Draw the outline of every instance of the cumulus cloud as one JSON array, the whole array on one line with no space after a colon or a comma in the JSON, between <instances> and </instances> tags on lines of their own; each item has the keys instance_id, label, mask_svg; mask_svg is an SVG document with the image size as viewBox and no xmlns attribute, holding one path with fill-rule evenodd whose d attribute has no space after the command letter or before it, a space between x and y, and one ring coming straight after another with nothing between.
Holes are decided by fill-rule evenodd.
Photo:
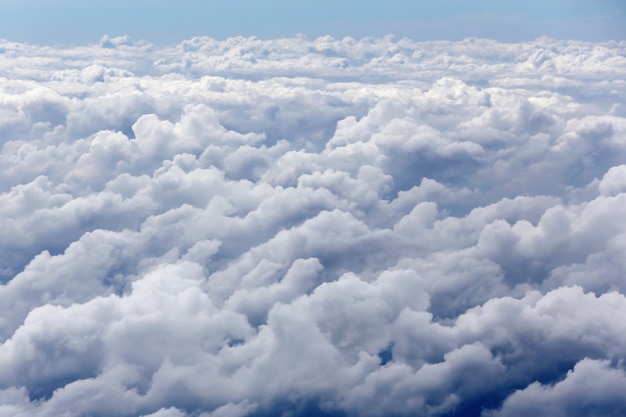
<instances>
[{"instance_id":1,"label":"cumulus cloud","mask_svg":"<svg viewBox=\"0 0 626 417\"><path fill-rule=\"evenodd\" d=\"M173 47L159 47L129 38L104 36L98 44L63 49L0 41L0 416L239 417L281 415L439 416L622 415L624 411L626 328L618 318L626 316L626 112L626 43L557 41L545 38L515 45L470 38L460 42L417 42L396 38L228 39L193 38Z\"/></svg>"}]
</instances>

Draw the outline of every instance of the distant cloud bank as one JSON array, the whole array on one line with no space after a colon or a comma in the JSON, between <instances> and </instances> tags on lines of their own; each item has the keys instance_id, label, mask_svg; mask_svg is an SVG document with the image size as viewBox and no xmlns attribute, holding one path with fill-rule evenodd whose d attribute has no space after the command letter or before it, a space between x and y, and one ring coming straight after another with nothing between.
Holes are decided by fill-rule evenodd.
<instances>
[{"instance_id":1,"label":"distant cloud bank","mask_svg":"<svg viewBox=\"0 0 626 417\"><path fill-rule=\"evenodd\" d=\"M623 416L626 411L626 67L626 42L589 43L542 38L526 43L507 44L478 38L455 42L419 42L392 38L295 38L266 41L255 38L194 38L168 48L108 35L99 44L63 49L0 40L0 417L76 416L212 417L277 416Z\"/></svg>"}]
</instances>

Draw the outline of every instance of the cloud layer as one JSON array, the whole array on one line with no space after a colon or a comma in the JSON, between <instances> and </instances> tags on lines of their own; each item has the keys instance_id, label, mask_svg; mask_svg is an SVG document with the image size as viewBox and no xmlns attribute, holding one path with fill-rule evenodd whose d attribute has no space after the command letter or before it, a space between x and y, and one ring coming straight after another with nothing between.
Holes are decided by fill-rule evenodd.
<instances>
[{"instance_id":1,"label":"cloud layer","mask_svg":"<svg viewBox=\"0 0 626 417\"><path fill-rule=\"evenodd\" d=\"M626 278L626 43L564 42L542 38L530 43L504 44L486 40L417 43L406 39L298 38L271 40L194 38L167 49L123 37L104 37L99 45L60 49L0 41L0 341L0 416L70 416L233 417L281 415L362 416L621 416L625 413Z\"/></svg>"}]
</instances>

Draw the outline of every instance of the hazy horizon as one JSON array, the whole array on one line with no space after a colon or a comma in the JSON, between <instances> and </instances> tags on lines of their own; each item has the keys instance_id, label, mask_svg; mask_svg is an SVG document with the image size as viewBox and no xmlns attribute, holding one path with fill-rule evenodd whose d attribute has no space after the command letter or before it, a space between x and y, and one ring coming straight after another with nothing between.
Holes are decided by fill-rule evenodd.
<instances>
[{"instance_id":1,"label":"hazy horizon","mask_svg":"<svg viewBox=\"0 0 626 417\"><path fill-rule=\"evenodd\" d=\"M459 40L470 37L491 39L508 42L524 42L543 36L559 39L573 39L587 41L626 40L626 4L618 0L600 0L592 3L580 0L527 1L511 3L489 0L471 2L448 0L438 2L393 0L382 5L373 1L308 1L297 3L280 0L257 2L250 0L234 2L200 2L187 0L174 3L167 1L120 0L83 2L74 1L10 0L3 3L0 18L0 37L12 41L43 44L78 45L97 42L103 35L116 36L128 35L136 40L143 40L160 45L175 44L195 36L206 36L218 39L239 36L254 36L264 39L291 37L297 34L303 34L310 38L328 35L340 38L347 36L359 38L367 36L380 37L389 34L418 41L431 40Z\"/></svg>"}]
</instances>

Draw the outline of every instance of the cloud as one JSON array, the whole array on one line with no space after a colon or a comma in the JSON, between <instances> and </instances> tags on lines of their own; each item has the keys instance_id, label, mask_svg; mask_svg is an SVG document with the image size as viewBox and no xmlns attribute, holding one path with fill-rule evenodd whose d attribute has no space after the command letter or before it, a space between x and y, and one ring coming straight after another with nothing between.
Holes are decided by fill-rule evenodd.
<instances>
[{"instance_id":1,"label":"cloud","mask_svg":"<svg viewBox=\"0 0 626 417\"><path fill-rule=\"evenodd\" d=\"M543 39L514 45L473 38L458 42L420 42L393 38L333 39L194 38L169 48L106 35L99 44L63 49L0 41L0 228L0 416L82 416L235 417L277 415L507 416L527 414L618 415L623 412L625 328L617 318L626 315L624 251L626 247L626 144L624 43L589 43Z\"/></svg>"},{"instance_id":2,"label":"cloud","mask_svg":"<svg viewBox=\"0 0 626 417\"><path fill-rule=\"evenodd\" d=\"M516 392L506 400L502 409L490 415L497 416L514 416L532 413L547 413L551 415L560 416L594 415L615 416L622 414L626 405L622 395L626 378L623 369L614 369L608 362L588 359L584 359L575 366L573 370L568 373L565 379L552 386L547 387L535 382L523 390Z\"/></svg>"}]
</instances>

